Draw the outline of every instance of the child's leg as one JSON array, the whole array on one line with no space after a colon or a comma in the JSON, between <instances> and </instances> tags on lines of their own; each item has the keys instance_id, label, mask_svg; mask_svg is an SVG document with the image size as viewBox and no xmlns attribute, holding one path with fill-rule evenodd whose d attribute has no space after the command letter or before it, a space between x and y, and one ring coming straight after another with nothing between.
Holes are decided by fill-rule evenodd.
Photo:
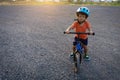
<instances>
[{"instance_id":1,"label":"child's leg","mask_svg":"<svg viewBox=\"0 0 120 80\"><path fill-rule=\"evenodd\" d=\"M88 43L88 38L86 39L80 39L80 40L82 43L84 49L85 57L84 55L85 59L87 56L89 59L88 54L88 45L87 47Z\"/></svg>"},{"instance_id":2,"label":"child's leg","mask_svg":"<svg viewBox=\"0 0 120 80\"><path fill-rule=\"evenodd\" d=\"M88 49L87 45L83 45L85 56L88 56Z\"/></svg>"},{"instance_id":3,"label":"child's leg","mask_svg":"<svg viewBox=\"0 0 120 80\"><path fill-rule=\"evenodd\" d=\"M76 46L76 38L75 36L73 43L72 51L73 51L70 56L73 56L73 52L74 53L76 49L75 44Z\"/></svg>"},{"instance_id":4,"label":"child's leg","mask_svg":"<svg viewBox=\"0 0 120 80\"><path fill-rule=\"evenodd\" d=\"M84 46L84 54L85 52L84 59L86 60L90 60L90 59L88 55L88 48L85 44Z\"/></svg>"},{"instance_id":5,"label":"child's leg","mask_svg":"<svg viewBox=\"0 0 120 80\"><path fill-rule=\"evenodd\" d=\"M76 49L75 45L73 45L73 53L74 53Z\"/></svg>"},{"instance_id":6,"label":"child's leg","mask_svg":"<svg viewBox=\"0 0 120 80\"><path fill-rule=\"evenodd\" d=\"M69 55L73 57L74 55L75 49L76 51L74 44L72 48L72 53Z\"/></svg>"}]
</instances>

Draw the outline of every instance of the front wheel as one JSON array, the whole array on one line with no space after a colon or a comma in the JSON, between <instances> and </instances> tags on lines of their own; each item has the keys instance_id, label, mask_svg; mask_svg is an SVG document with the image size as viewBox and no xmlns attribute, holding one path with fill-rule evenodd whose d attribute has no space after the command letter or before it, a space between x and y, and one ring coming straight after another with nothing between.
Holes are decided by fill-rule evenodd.
<instances>
[{"instance_id":1,"label":"front wheel","mask_svg":"<svg viewBox=\"0 0 120 80\"><path fill-rule=\"evenodd\" d=\"M81 54L77 52L77 53L74 54L74 62L75 68L75 72L78 72L80 70L80 66L82 59L82 55Z\"/></svg>"}]
</instances>

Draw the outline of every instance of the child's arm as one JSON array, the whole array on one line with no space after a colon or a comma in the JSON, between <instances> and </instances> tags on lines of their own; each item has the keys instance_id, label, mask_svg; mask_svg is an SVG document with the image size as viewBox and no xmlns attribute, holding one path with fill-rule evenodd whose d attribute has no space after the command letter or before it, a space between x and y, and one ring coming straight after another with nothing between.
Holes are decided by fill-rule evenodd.
<instances>
[{"instance_id":1,"label":"child's arm","mask_svg":"<svg viewBox=\"0 0 120 80\"><path fill-rule=\"evenodd\" d=\"M66 30L65 32L68 33L69 33L69 32L72 28L70 25Z\"/></svg>"},{"instance_id":2,"label":"child's arm","mask_svg":"<svg viewBox=\"0 0 120 80\"><path fill-rule=\"evenodd\" d=\"M88 26L88 30L90 34L93 34L92 28L90 23L88 21L88 25L86 26Z\"/></svg>"},{"instance_id":3,"label":"child's arm","mask_svg":"<svg viewBox=\"0 0 120 80\"><path fill-rule=\"evenodd\" d=\"M88 28L89 33L92 34L93 34L92 28L90 28L92 27Z\"/></svg>"}]
</instances>

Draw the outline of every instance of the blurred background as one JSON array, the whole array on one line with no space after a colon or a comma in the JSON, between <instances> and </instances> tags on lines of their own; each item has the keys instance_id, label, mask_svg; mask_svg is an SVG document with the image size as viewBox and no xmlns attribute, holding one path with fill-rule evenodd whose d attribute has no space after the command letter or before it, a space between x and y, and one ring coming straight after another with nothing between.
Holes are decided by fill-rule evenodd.
<instances>
[{"instance_id":1,"label":"blurred background","mask_svg":"<svg viewBox=\"0 0 120 80\"><path fill-rule=\"evenodd\" d=\"M36 4L47 3L45 2L49 3L47 2L52 3L56 3L54 4L59 3L68 3L81 4L91 4L89 5L98 4L96 5L100 4L104 5L102 4L107 5L119 5L120 4L120 0L0 0L0 3L3 4L9 4L7 3L14 4L16 3L19 4L17 3L22 4Z\"/></svg>"}]
</instances>

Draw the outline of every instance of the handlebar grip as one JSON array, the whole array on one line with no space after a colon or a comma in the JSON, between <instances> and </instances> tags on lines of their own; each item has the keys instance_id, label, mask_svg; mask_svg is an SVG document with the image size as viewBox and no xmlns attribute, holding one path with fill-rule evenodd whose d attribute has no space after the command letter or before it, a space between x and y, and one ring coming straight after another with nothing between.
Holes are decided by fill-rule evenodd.
<instances>
[{"instance_id":1,"label":"handlebar grip","mask_svg":"<svg viewBox=\"0 0 120 80\"><path fill-rule=\"evenodd\" d=\"M63 33L66 34L65 30Z\"/></svg>"},{"instance_id":2,"label":"handlebar grip","mask_svg":"<svg viewBox=\"0 0 120 80\"><path fill-rule=\"evenodd\" d=\"M88 35L95 35L94 31L92 34L88 33Z\"/></svg>"},{"instance_id":3,"label":"handlebar grip","mask_svg":"<svg viewBox=\"0 0 120 80\"><path fill-rule=\"evenodd\" d=\"M95 35L94 31L92 35Z\"/></svg>"}]
</instances>

